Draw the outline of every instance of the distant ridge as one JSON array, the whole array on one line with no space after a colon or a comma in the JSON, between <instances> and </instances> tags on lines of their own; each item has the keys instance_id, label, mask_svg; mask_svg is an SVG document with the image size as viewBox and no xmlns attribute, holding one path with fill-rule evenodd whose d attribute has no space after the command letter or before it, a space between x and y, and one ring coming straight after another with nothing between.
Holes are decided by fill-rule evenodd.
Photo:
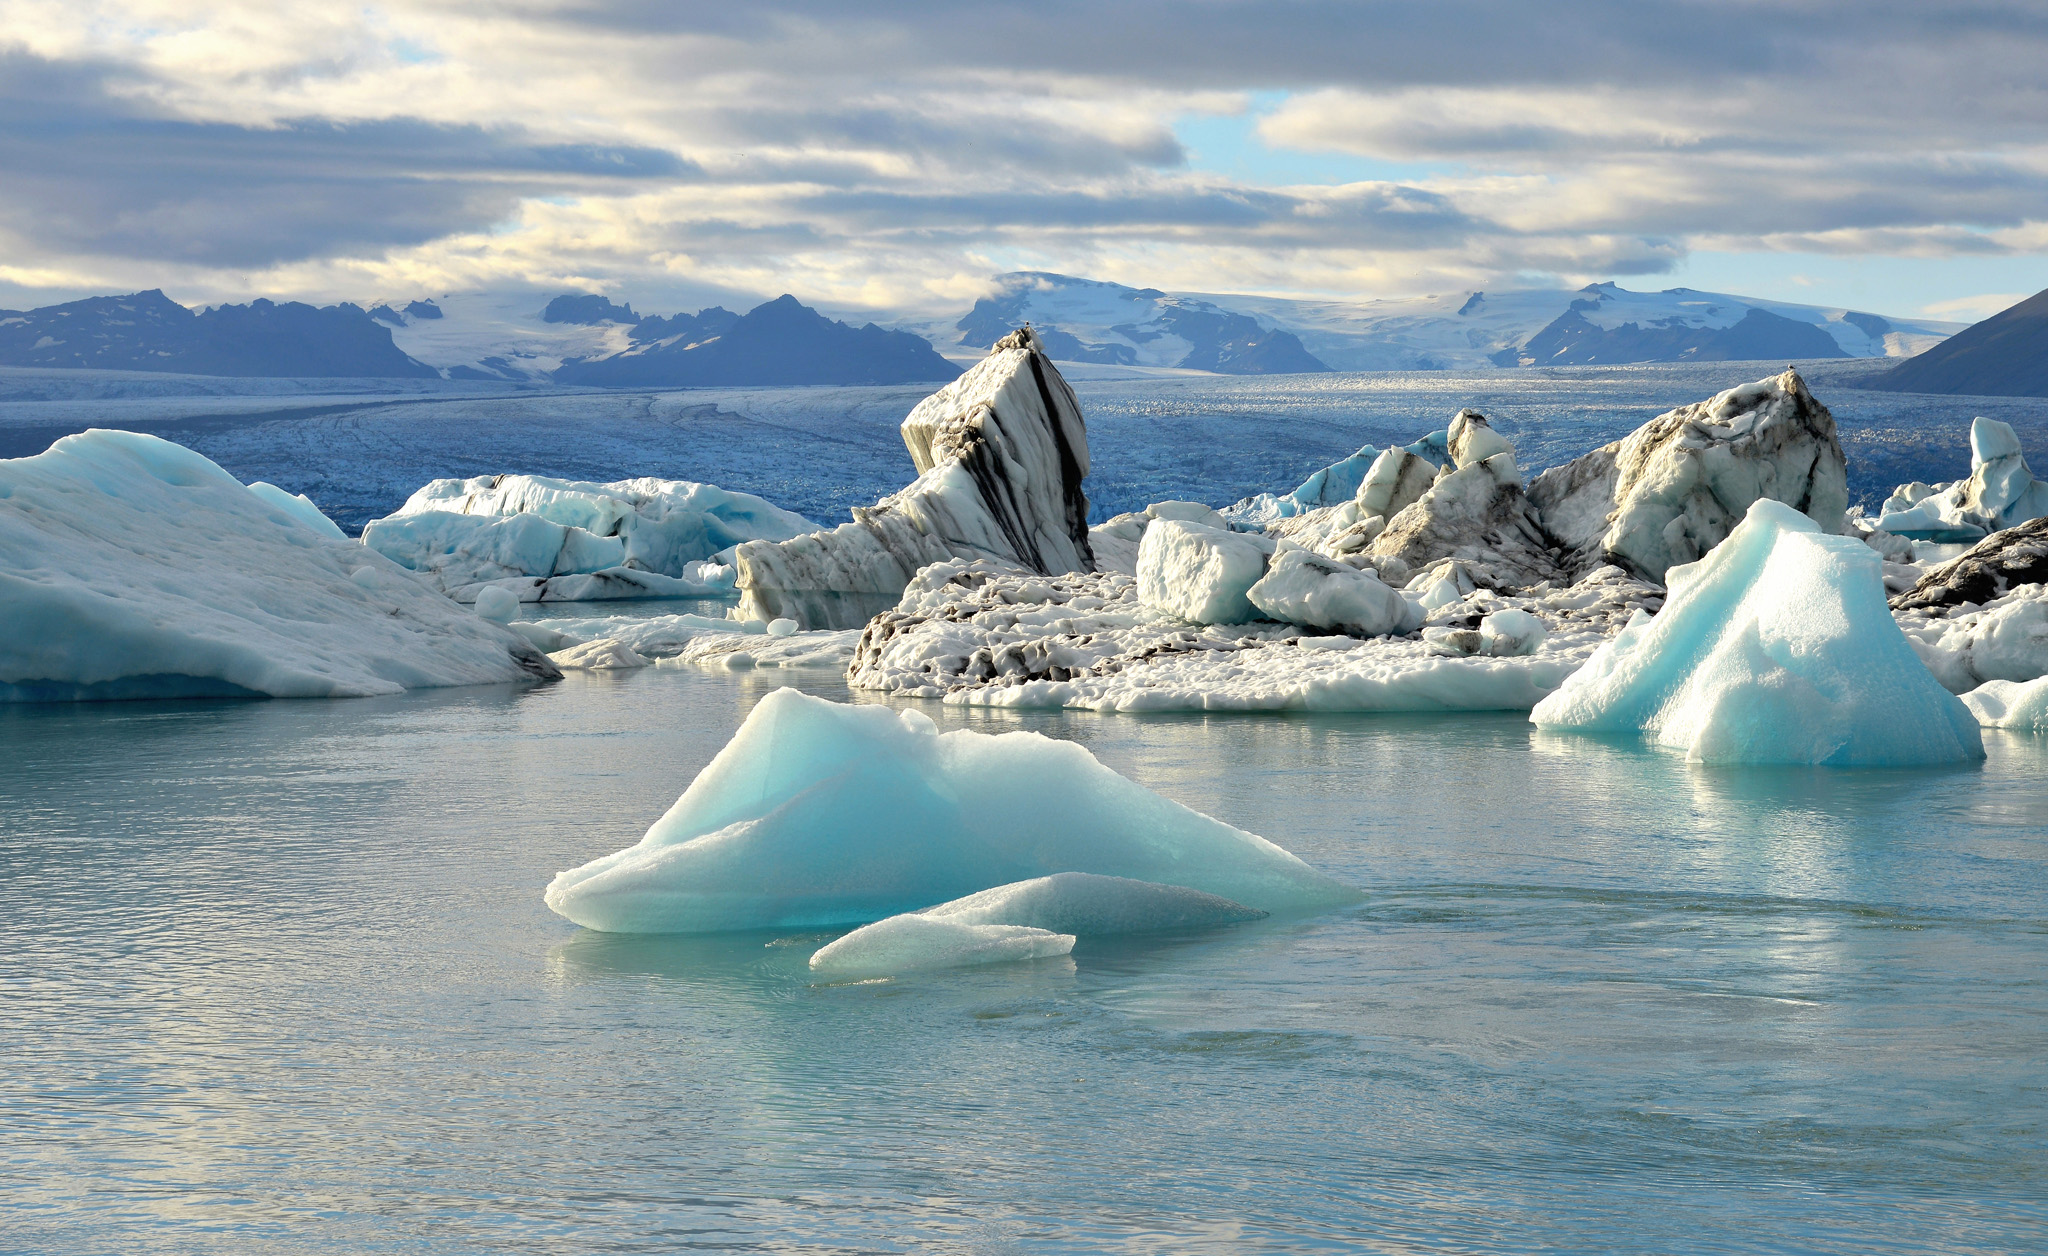
<instances>
[{"instance_id":1,"label":"distant ridge","mask_svg":"<svg viewBox=\"0 0 2048 1256\"><path fill-rule=\"evenodd\" d=\"M1970 327L1877 377L1864 386L1892 391L1997 396L2048 397L2048 289Z\"/></svg>"},{"instance_id":2,"label":"distant ridge","mask_svg":"<svg viewBox=\"0 0 2048 1256\"><path fill-rule=\"evenodd\" d=\"M324 307L259 300L246 305L227 305L196 312L168 299L159 289L122 296L97 297L28 311L0 311L0 365L72 369L106 369L248 377L281 376L347 378L437 378L440 372L397 349L389 327L351 303Z\"/></svg>"},{"instance_id":3,"label":"distant ridge","mask_svg":"<svg viewBox=\"0 0 2048 1256\"><path fill-rule=\"evenodd\" d=\"M959 376L960 369L939 355L925 339L912 333L886 330L872 323L856 328L828 318L786 294L737 317L717 306L693 316L642 319L633 327L631 347L603 357L565 361L553 376L562 383L613 387L669 387L942 382Z\"/></svg>"}]
</instances>

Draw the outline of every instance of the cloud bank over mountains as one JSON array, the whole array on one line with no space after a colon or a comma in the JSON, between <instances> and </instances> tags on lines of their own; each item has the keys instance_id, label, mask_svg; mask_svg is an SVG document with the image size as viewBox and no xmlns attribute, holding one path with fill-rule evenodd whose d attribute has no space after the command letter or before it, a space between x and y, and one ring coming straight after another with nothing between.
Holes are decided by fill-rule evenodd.
<instances>
[{"instance_id":1,"label":"cloud bank over mountains","mask_svg":"<svg viewBox=\"0 0 2048 1256\"><path fill-rule=\"evenodd\" d=\"M268 295L363 299L492 286L607 289L674 306L787 290L846 309L935 310L972 302L996 271L1046 269L1193 290L1383 295L1662 274L1700 252L2041 259L2048 247L2048 12L2033 4L1775 3L1577 4L1176 3L868 6L775 0L744 4L409 0L351 9L217 2L4 0L0 13L0 295L167 288L186 301ZM1254 151L1291 153L1325 178L1262 178L1183 137L1191 120L1238 118Z\"/></svg>"}]
</instances>

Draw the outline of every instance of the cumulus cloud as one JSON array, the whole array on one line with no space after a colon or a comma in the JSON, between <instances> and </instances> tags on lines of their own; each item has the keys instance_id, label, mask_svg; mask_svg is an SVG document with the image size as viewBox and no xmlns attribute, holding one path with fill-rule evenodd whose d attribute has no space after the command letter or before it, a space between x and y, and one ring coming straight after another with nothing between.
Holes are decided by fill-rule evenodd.
<instances>
[{"instance_id":1,"label":"cumulus cloud","mask_svg":"<svg viewBox=\"0 0 2048 1256\"><path fill-rule=\"evenodd\" d=\"M1486 0L1367 7L1341 0L1139 0L990 7L911 0L884 6L810 0L396 0L374 9L268 5L249 0L13 0L0 63L0 238L15 283L152 286L174 275L197 300L265 291L354 298L489 284L572 282L626 293L796 291L831 304L917 311L955 304L995 269L1036 266L1182 288L1380 294L1660 274L1699 250L1930 256L2033 254L2048 248L2047 17L2037 5L1745 0L1654 5L1608 0L1548 8ZM1177 119L1255 109L1257 143L1331 160L1332 179L1306 184L1221 176L1175 136ZM1407 176L1356 179L1359 163L1398 163Z\"/></svg>"}]
</instances>

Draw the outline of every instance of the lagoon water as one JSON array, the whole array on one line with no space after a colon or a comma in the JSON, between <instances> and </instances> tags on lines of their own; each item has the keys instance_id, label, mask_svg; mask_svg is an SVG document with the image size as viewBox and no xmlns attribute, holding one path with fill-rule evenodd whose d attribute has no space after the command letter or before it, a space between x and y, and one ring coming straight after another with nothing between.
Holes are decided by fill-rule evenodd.
<instances>
[{"instance_id":1,"label":"lagoon water","mask_svg":"<svg viewBox=\"0 0 2048 1256\"><path fill-rule=\"evenodd\" d=\"M2048 739L1989 734L1985 765L1944 771L1703 770L1637 745L1537 734L1520 716L1147 718L926 710L947 727L1030 728L1081 742L1127 776L1280 843L1370 892L1361 905L1314 919L1078 946L1072 957L876 984L815 985L804 960L829 935L642 938L588 934L545 911L539 892L554 871L635 841L781 676L664 669L353 702L162 703L0 708L0 1250L87 1253L662 1252L2041 1251L2048 1241ZM835 677L795 682L843 698Z\"/></svg>"}]
</instances>

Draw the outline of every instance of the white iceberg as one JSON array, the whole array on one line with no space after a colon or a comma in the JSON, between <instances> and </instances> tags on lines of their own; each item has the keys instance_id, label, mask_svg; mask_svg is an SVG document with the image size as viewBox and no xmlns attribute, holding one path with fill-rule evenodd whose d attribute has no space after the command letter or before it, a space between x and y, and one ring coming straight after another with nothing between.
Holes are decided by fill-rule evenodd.
<instances>
[{"instance_id":1,"label":"white iceberg","mask_svg":"<svg viewBox=\"0 0 2048 1256\"><path fill-rule=\"evenodd\" d=\"M1884 532L1913 539L1940 542L1970 541L2048 515L2048 482L2036 480L2026 462L2015 429L2005 423L1978 416L1971 425L1972 472L1968 478L1941 486L1916 482L1898 487L1884 505L1876 527Z\"/></svg>"},{"instance_id":2,"label":"white iceberg","mask_svg":"<svg viewBox=\"0 0 2048 1256\"><path fill-rule=\"evenodd\" d=\"M894 916L854 930L815 952L808 963L813 971L840 978L865 978L1069 953L1078 937L1206 928L1261 918L1269 914L1202 891L1123 878L1068 872L997 887L921 911Z\"/></svg>"},{"instance_id":3,"label":"white iceberg","mask_svg":"<svg viewBox=\"0 0 2048 1256\"><path fill-rule=\"evenodd\" d=\"M458 600L472 600L479 588L494 584L511 588L525 601L729 595L735 572L714 557L747 539L784 540L815 529L813 522L755 496L696 482L638 478L604 484L522 475L435 480L414 493L398 511L365 527L363 543L404 566L427 575Z\"/></svg>"},{"instance_id":4,"label":"white iceberg","mask_svg":"<svg viewBox=\"0 0 2048 1256\"><path fill-rule=\"evenodd\" d=\"M1094 569L1083 481L1090 468L1085 426L1077 399L1027 327L998 342L986 359L912 409L900 430L919 475L915 482L868 508L856 508L853 522L776 543L750 541L735 551L741 614L750 619L792 618L809 628L854 628L894 602L919 568L948 558L994 559L1046 574Z\"/></svg>"},{"instance_id":5,"label":"white iceberg","mask_svg":"<svg viewBox=\"0 0 2048 1256\"><path fill-rule=\"evenodd\" d=\"M2048 731L2048 676L2027 682L1991 681L1962 695L1961 699L1982 726L2029 732Z\"/></svg>"},{"instance_id":6,"label":"white iceberg","mask_svg":"<svg viewBox=\"0 0 2048 1256\"><path fill-rule=\"evenodd\" d=\"M761 700L729 743L637 845L558 875L545 891L548 907L581 925L609 932L707 932L776 927L817 927L870 921L998 885L1070 870L1187 886L1266 911L1314 909L1353 899L1356 893L1267 841L1160 797L1107 769L1080 746L1030 733L940 733L919 712L839 705L783 688Z\"/></svg>"},{"instance_id":7,"label":"white iceberg","mask_svg":"<svg viewBox=\"0 0 2048 1256\"><path fill-rule=\"evenodd\" d=\"M1360 636L1376 636L1413 631L1421 627L1425 613L1419 602L1411 602L1371 573L1290 545L1278 550L1264 574L1244 594L1251 607L1273 619Z\"/></svg>"},{"instance_id":8,"label":"white iceberg","mask_svg":"<svg viewBox=\"0 0 2048 1256\"><path fill-rule=\"evenodd\" d=\"M360 545L331 535L298 508L244 486L203 456L154 436L97 429L61 439L43 454L0 462L0 701L197 696L343 697L394 693L417 687L492 683L560 674L525 638L460 608L421 580Z\"/></svg>"},{"instance_id":9,"label":"white iceberg","mask_svg":"<svg viewBox=\"0 0 2048 1256\"><path fill-rule=\"evenodd\" d=\"M1926 765L1982 758L1981 739L1969 710L1936 682L1902 635L1886 604L1880 555L1854 538L1825 535L1814 520L1779 502L1762 498L1751 505L1742 523L1703 560L1668 570L1669 601L1655 618L1640 617L1532 710L1531 721L1546 729L1591 732L1639 731L1704 763L1872 765Z\"/></svg>"},{"instance_id":10,"label":"white iceberg","mask_svg":"<svg viewBox=\"0 0 2048 1256\"><path fill-rule=\"evenodd\" d=\"M1896 621L1934 677L1953 693L1966 693L1989 681L2024 682L2048 674L2048 584L2023 584L1980 606L1961 605L1926 609L1910 608L1894 610Z\"/></svg>"},{"instance_id":11,"label":"white iceberg","mask_svg":"<svg viewBox=\"0 0 2048 1256\"><path fill-rule=\"evenodd\" d=\"M1275 542L1266 536L1225 531L1180 519L1158 519L1145 529L1136 567L1138 599L1148 606L1196 624L1238 624L1258 618L1247 592L1264 576L1268 557L1274 552Z\"/></svg>"}]
</instances>

